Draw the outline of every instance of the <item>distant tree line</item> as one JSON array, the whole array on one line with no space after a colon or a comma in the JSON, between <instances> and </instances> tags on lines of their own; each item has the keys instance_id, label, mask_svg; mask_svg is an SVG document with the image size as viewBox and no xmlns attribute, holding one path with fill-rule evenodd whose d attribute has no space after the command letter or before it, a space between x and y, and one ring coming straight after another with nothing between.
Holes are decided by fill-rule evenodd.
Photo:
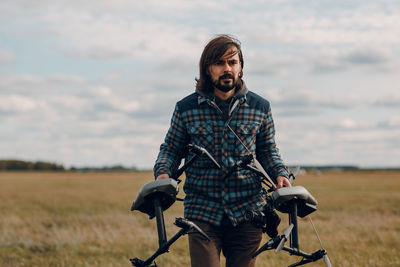
<instances>
[{"instance_id":1,"label":"distant tree line","mask_svg":"<svg viewBox=\"0 0 400 267\"><path fill-rule=\"evenodd\" d=\"M132 171L137 171L137 167L132 167L128 168L121 165L108 166L98 167L77 167L65 168L63 165L49 162L39 161L35 162L19 160L0 160L0 171L65 171L86 172L97 171L102 172L109 171L109 172Z\"/></svg>"},{"instance_id":2,"label":"distant tree line","mask_svg":"<svg viewBox=\"0 0 400 267\"><path fill-rule=\"evenodd\" d=\"M116 165L114 166L93 167L73 167L73 165L70 169L71 171L80 172L89 172L93 171L106 172L114 172L135 171L139 170L135 167L132 167L128 168L121 165Z\"/></svg>"},{"instance_id":3,"label":"distant tree line","mask_svg":"<svg viewBox=\"0 0 400 267\"><path fill-rule=\"evenodd\" d=\"M317 166L308 165L305 165L301 166L301 168L307 171L317 170L322 171L340 170L345 171L352 171L361 169L357 166L349 165L321 165Z\"/></svg>"},{"instance_id":4,"label":"distant tree line","mask_svg":"<svg viewBox=\"0 0 400 267\"><path fill-rule=\"evenodd\" d=\"M0 171L65 171L65 169L63 165L48 162L40 161L35 162L18 160L0 160Z\"/></svg>"}]
</instances>

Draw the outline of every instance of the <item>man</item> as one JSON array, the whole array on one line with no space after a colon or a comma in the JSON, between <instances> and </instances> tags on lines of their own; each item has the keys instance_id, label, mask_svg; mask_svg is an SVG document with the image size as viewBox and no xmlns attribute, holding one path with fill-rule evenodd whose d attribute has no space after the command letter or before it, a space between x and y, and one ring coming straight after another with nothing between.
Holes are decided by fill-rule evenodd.
<instances>
[{"instance_id":1,"label":"man","mask_svg":"<svg viewBox=\"0 0 400 267\"><path fill-rule=\"evenodd\" d=\"M290 186L287 169L281 159L274 141L274 127L269 102L248 90L242 78L244 62L239 41L228 35L219 35L210 41L205 47L200 60L200 75L196 85L196 91L176 104L169 130L161 147L154 169L156 179L168 179L180 163L187 145L191 143L205 148L216 160L221 165L221 169L217 168L210 159L204 156L195 161L186 171L186 178L184 188L186 195L184 202L185 217L196 223L202 230L208 234L212 241L208 242L199 234L189 234L189 246L192 266L219 267L221 249L226 259L226 266L233 267L255 266L255 259L250 258L260 245L262 230L245 221L244 216L247 209L261 209L264 203L261 192L261 181L257 174L247 169L236 169L232 173L230 168L245 156L253 154L277 185L277 187ZM187 160L193 155L186 155Z\"/></svg>"}]
</instances>

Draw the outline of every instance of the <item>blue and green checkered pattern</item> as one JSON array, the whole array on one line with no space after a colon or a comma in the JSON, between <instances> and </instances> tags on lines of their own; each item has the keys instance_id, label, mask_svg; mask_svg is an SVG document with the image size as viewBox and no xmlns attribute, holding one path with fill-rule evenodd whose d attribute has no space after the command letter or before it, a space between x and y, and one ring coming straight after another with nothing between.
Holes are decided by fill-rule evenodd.
<instances>
[{"instance_id":1,"label":"blue and green checkered pattern","mask_svg":"<svg viewBox=\"0 0 400 267\"><path fill-rule=\"evenodd\" d=\"M205 148L215 158L222 168L218 170L206 156L202 156L187 169L185 184L183 188L186 195L184 203L186 218L199 220L219 226L225 213L234 225L243 222L246 209L255 208L260 208L264 202L261 193L261 181L255 173L244 169L240 169L225 177L230 167L250 153L256 156L267 172L274 179L279 175L288 176L287 169L282 161L275 143L274 136L275 132L269 102L250 91L238 99L240 104L234 109L229 120L225 119L221 112L213 101L196 93L190 95L177 103L172 117L171 124L154 167L155 176L165 173L171 174L180 164L186 145L192 143ZM187 159L194 155L187 155Z\"/></svg>"}]
</instances>

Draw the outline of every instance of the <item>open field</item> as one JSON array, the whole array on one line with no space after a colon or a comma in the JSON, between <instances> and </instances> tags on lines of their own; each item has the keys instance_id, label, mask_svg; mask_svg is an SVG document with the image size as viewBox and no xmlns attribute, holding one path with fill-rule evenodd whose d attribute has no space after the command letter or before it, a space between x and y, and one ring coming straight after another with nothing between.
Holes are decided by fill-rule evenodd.
<instances>
[{"instance_id":1,"label":"open field","mask_svg":"<svg viewBox=\"0 0 400 267\"><path fill-rule=\"evenodd\" d=\"M155 220L149 221L147 216L138 212L130 213L130 206L141 186L154 178L150 172L124 173L68 173L0 172L0 266L130 266L129 259L133 257L147 258L158 247ZM388 171L357 171L353 172L328 172L321 175L309 174L297 177L295 184L305 186L318 201L319 210L311 215L334 266L400 266L400 172ZM187 240L186 236L176 242L171 248L171 252L161 256L156 260L159 267L189 266ZM319 243L308 220L299 220L300 248L307 251L319 249ZM257 266L285 266L298 260L284 252L276 254L272 251L266 251L258 257ZM176 217L182 217L182 204L178 202L165 212L168 238L179 230L172 223ZM282 215L283 219L280 230L287 226L286 215ZM322 260L305 266L323 266Z\"/></svg>"}]
</instances>

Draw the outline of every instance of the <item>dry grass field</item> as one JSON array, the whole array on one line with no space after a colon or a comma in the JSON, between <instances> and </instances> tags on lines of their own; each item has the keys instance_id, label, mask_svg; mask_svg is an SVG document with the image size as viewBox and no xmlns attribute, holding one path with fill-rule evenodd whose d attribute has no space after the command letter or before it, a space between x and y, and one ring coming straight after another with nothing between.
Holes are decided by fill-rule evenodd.
<instances>
[{"instance_id":1,"label":"dry grass field","mask_svg":"<svg viewBox=\"0 0 400 267\"><path fill-rule=\"evenodd\" d=\"M123 173L48 173L0 172L0 266L130 266L129 258L135 257L146 258L158 247L155 220L149 221L147 216L138 212L130 213L130 206L141 186L154 178L150 172ZM318 175L312 173L297 177L295 184L305 186L318 201L318 211L311 215L334 266L400 266L400 172L388 171L359 171L355 172L328 172ZM170 252L159 257L156 261L159 267L189 266L187 239L185 235L173 245ZM257 266L286 266L300 259L283 252L276 254L272 251L266 251L258 257ZM319 250L319 243L308 220L301 219L299 223L300 241L300 248L306 251ZM182 203L178 202L165 212L168 238L179 230L172 224L175 218L182 216ZM286 215L282 215L281 231L287 225ZM322 260L305 266L324 266Z\"/></svg>"}]
</instances>

